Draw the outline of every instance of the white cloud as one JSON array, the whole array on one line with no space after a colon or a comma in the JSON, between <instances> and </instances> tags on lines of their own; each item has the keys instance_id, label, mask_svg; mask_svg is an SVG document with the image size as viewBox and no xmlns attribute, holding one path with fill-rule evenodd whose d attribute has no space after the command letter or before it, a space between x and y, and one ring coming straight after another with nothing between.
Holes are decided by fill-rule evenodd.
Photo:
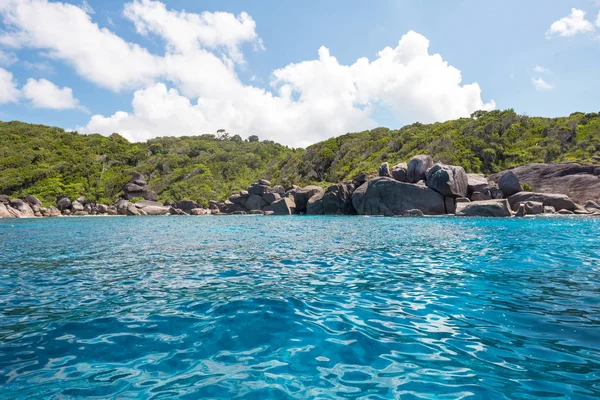
<instances>
[{"instance_id":1,"label":"white cloud","mask_svg":"<svg viewBox=\"0 0 600 400\"><path fill-rule=\"evenodd\" d=\"M106 134L119 131L131 140L143 140L160 135L201 134L223 128L242 135L258 134L262 139L270 139L296 146L304 146L329 137L352 131L366 129L377 124L370 118L374 107L384 107L392 110L403 120L429 122L467 116L475 110L495 108L494 102L483 103L478 84L462 85L460 71L444 62L440 56L428 54L429 40L414 32L409 32L400 41L396 48L385 48L372 63L364 58L351 65L341 65L324 46L319 51L319 59L290 65L274 71L271 85L276 94L255 87L242 84L235 75L227 75L224 69L222 75L209 77L219 81L221 89L202 83L206 78L196 78L200 84L193 90L199 98L195 105L176 90L159 83L135 93L132 113L118 112L109 117L94 115L87 126L79 128L85 132L98 132ZM180 70L181 85L189 91L195 77ZM172 61L180 67L197 64L192 59L190 63Z\"/></svg>"},{"instance_id":2,"label":"white cloud","mask_svg":"<svg viewBox=\"0 0 600 400\"><path fill-rule=\"evenodd\" d=\"M81 4L81 8L88 14L95 14L95 11L91 6L86 0L83 0Z\"/></svg>"},{"instance_id":3,"label":"white cloud","mask_svg":"<svg viewBox=\"0 0 600 400\"><path fill-rule=\"evenodd\" d=\"M14 53L7 52L0 50L0 65L4 66L8 66L13 64L18 61L18 59Z\"/></svg>"},{"instance_id":4,"label":"white cloud","mask_svg":"<svg viewBox=\"0 0 600 400\"><path fill-rule=\"evenodd\" d=\"M592 23L585 18L585 11L575 8L571 8L571 14L554 22L546 33L546 37L550 38L555 35L566 37L570 37L581 33L585 33L594 31L594 27Z\"/></svg>"},{"instance_id":5,"label":"white cloud","mask_svg":"<svg viewBox=\"0 0 600 400\"><path fill-rule=\"evenodd\" d=\"M0 104L10 103L13 102L17 102L20 96L20 92L16 87L17 83L14 79L12 73L0 67Z\"/></svg>"},{"instance_id":6,"label":"white cloud","mask_svg":"<svg viewBox=\"0 0 600 400\"><path fill-rule=\"evenodd\" d=\"M45 0L3 0L0 4L0 12L6 25L12 28L0 35L0 44L17 48L22 47L30 47L46 51L48 56L61 60L72 66L81 76L104 87L117 91L122 89L151 83L154 77L163 73L160 59L138 45L129 43L108 30L92 22L89 15L82 9L74 5L62 3L50 3Z\"/></svg>"},{"instance_id":7,"label":"white cloud","mask_svg":"<svg viewBox=\"0 0 600 400\"><path fill-rule=\"evenodd\" d=\"M23 87L22 90L23 97L30 100L32 105L37 108L43 108L59 110L81 108L79 105L79 101L73 97L72 89L67 87L60 88L53 83L45 79L38 80L30 78Z\"/></svg>"},{"instance_id":8,"label":"white cloud","mask_svg":"<svg viewBox=\"0 0 600 400\"><path fill-rule=\"evenodd\" d=\"M531 82L537 91L546 91L550 90L554 88L554 85L547 82L543 79L543 78L540 77L536 78L532 78Z\"/></svg>"},{"instance_id":9,"label":"white cloud","mask_svg":"<svg viewBox=\"0 0 600 400\"><path fill-rule=\"evenodd\" d=\"M599 27L600 27L600 11L599 11L596 21L596 26Z\"/></svg>"},{"instance_id":10,"label":"white cloud","mask_svg":"<svg viewBox=\"0 0 600 400\"><path fill-rule=\"evenodd\" d=\"M249 42L254 43L258 48L263 46L256 32L256 25L254 21L247 13L243 12L236 17L232 14L224 12L204 12L200 14L172 11L168 11L163 3L150 0L135 0L125 5L124 15L133 22L138 33L145 35L153 33L165 39L171 52L176 53L188 53L201 47L213 50L224 49L226 55L236 62L243 62L243 56L239 48L242 43Z\"/></svg>"},{"instance_id":11,"label":"white cloud","mask_svg":"<svg viewBox=\"0 0 600 400\"><path fill-rule=\"evenodd\" d=\"M550 70L542 66L541 66L538 65L533 68L534 72L539 73L550 73Z\"/></svg>"},{"instance_id":12,"label":"white cloud","mask_svg":"<svg viewBox=\"0 0 600 400\"><path fill-rule=\"evenodd\" d=\"M403 36L396 47L386 47L372 60L362 58L349 65L340 64L327 48L320 47L317 59L290 64L273 71L270 86L262 89L257 81L248 86L239 79L236 69L244 60L242 50L244 43L262 48L254 20L248 14L206 13L197 14L168 10L160 1L136 0L124 6L124 15L133 22L138 34L159 36L165 43L164 55L157 55L138 45L124 40L108 29L99 27L84 10L73 5L42 0L2 0L0 4L0 12L8 29L0 37L0 44L15 47L30 47L72 66L81 77L113 91L135 89L131 112L119 111L110 116L94 115L81 131L108 134L120 132L132 140L144 140L157 136L207 133L221 128L246 136L254 134L289 145L304 146L329 137L379 125L371 118L375 110L382 109L393 113L403 122L431 122L466 116L479 109L494 109L494 101L483 102L478 83L463 84L461 71L450 65L438 54L430 54L428 38L412 31Z\"/></svg>"}]
</instances>

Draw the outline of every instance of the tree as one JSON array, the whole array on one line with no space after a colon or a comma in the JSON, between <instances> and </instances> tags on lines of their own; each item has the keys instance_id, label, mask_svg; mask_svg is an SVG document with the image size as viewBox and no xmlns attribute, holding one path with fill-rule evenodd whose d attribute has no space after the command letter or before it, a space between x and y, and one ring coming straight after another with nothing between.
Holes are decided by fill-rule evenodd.
<instances>
[{"instance_id":1,"label":"tree","mask_svg":"<svg viewBox=\"0 0 600 400\"><path fill-rule=\"evenodd\" d=\"M251 142L257 142L259 141L259 137L256 135L252 135L248 137L248 141Z\"/></svg>"}]
</instances>

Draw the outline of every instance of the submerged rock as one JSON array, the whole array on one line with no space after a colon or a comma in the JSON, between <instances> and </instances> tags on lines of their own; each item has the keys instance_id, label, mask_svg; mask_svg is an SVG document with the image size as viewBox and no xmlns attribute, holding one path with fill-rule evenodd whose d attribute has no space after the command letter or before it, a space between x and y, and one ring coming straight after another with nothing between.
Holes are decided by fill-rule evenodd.
<instances>
[{"instance_id":1,"label":"submerged rock","mask_svg":"<svg viewBox=\"0 0 600 400\"><path fill-rule=\"evenodd\" d=\"M417 209L412 209L404 212L403 212L402 216L407 217L419 217L424 216L424 214L421 210Z\"/></svg>"},{"instance_id":2,"label":"submerged rock","mask_svg":"<svg viewBox=\"0 0 600 400\"><path fill-rule=\"evenodd\" d=\"M456 216L475 216L498 217L509 217L512 215L509 202L505 199L493 199L495 200L491 200L463 203L458 203L456 206Z\"/></svg>"}]
</instances>

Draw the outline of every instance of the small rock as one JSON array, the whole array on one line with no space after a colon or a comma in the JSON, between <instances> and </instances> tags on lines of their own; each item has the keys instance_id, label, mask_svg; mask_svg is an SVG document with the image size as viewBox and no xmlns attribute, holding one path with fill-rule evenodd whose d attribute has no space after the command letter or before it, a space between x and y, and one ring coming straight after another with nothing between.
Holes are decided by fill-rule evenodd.
<instances>
[{"instance_id":1,"label":"small rock","mask_svg":"<svg viewBox=\"0 0 600 400\"><path fill-rule=\"evenodd\" d=\"M379 168L378 176L385 177L391 177L390 170L388 162L385 162L381 164Z\"/></svg>"},{"instance_id":2,"label":"small rock","mask_svg":"<svg viewBox=\"0 0 600 400\"><path fill-rule=\"evenodd\" d=\"M407 178L409 183L415 183L425 179L426 174L427 170L433 166L433 160L430 156L426 155L415 155L409 162L407 166L408 169L407 174Z\"/></svg>"},{"instance_id":3,"label":"small rock","mask_svg":"<svg viewBox=\"0 0 600 400\"><path fill-rule=\"evenodd\" d=\"M408 180L408 168L407 163L402 162L392 167L391 174L392 178L400 182L407 182Z\"/></svg>"},{"instance_id":4,"label":"small rock","mask_svg":"<svg viewBox=\"0 0 600 400\"><path fill-rule=\"evenodd\" d=\"M265 179L259 179L258 182L259 185L267 186L271 186L271 182Z\"/></svg>"},{"instance_id":5,"label":"small rock","mask_svg":"<svg viewBox=\"0 0 600 400\"><path fill-rule=\"evenodd\" d=\"M403 217L420 217L424 216L424 214L421 210L417 209L409 209L411 210L407 210L404 212L402 214Z\"/></svg>"},{"instance_id":6,"label":"small rock","mask_svg":"<svg viewBox=\"0 0 600 400\"><path fill-rule=\"evenodd\" d=\"M556 214L569 215L575 214L574 213L574 212L570 210L562 209L561 209L557 211Z\"/></svg>"},{"instance_id":7,"label":"small rock","mask_svg":"<svg viewBox=\"0 0 600 400\"><path fill-rule=\"evenodd\" d=\"M471 198L472 201L482 201L489 200L493 199L491 197L484 194L485 193L477 192L477 191L472 193Z\"/></svg>"}]
</instances>

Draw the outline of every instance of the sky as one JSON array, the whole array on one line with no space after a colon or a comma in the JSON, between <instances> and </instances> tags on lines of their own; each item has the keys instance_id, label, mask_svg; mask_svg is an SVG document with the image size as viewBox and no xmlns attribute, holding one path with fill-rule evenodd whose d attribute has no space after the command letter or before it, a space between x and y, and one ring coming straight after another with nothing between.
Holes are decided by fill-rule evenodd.
<instances>
[{"instance_id":1,"label":"sky","mask_svg":"<svg viewBox=\"0 0 600 400\"><path fill-rule=\"evenodd\" d=\"M415 122L429 123L469 116L473 111L513 108L516 112L533 116L564 116L576 111L600 112L600 0L543 0L517 1L441 0L419 1L383 0L368 2L351 0L301 1L132 0L127 2L110 0L65 1L31 0L0 0L0 121L17 120L61 127L83 133L120 134L132 141L144 141L154 137L209 134L221 129L245 138L254 135L294 147L303 147L327 138L381 126L396 128Z\"/></svg>"}]
</instances>

